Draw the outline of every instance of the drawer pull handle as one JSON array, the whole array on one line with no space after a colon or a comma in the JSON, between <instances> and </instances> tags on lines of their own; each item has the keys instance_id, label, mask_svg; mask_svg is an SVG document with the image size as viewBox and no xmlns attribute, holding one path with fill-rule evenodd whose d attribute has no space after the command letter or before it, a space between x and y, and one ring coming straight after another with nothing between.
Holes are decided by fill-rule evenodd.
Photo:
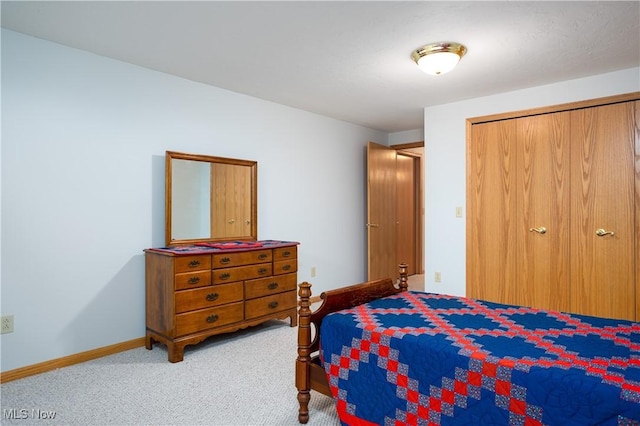
<instances>
[{"instance_id":1,"label":"drawer pull handle","mask_svg":"<svg viewBox=\"0 0 640 426\"><path fill-rule=\"evenodd\" d=\"M230 274L228 273L221 273L223 274L219 274L221 275L219 276L221 280L226 280L230 278Z\"/></svg>"},{"instance_id":2,"label":"drawer pull handle","mask_svg":"<svg viewBox=\"0 0 640 426\"><path fill-rule=\"evenodd\" d=\"M214 301L218 299L219 295L218 293L211 293L207 295L206 298L207 301Z\"/></svg>"},{"instance_id":3,"label":"drawer pull handle","mask_svg":"<svg viewBox=\"0 0 640 426\"><path fill-rule=\"evenodd\" d=\"M284 265L282 269L285 271L287 271L291 269L291 265L287 264L288 265Z\"/></svg>"},{"instance_id":4,"label":"drawer pull handle","mask_svg":"<svg viewBox=\"0 0 640 426\"><path fill-rule=\"evenodd\" d=\"M228 257L223 257L225 258L221 258L220 261L221 264L227 264L232 260Z\"/></svg>"},{"instance_id":5,"label":"drawer pull handle","mask_svg":"<svg viewBox=\"0 0 640 426\"><path fill-rule=\"evenodd\" d=\"M192 268L196 267L200 265L200 261L198 260L194 260L190 262L189 262L188 266L191 268Z\"/></svg>"},{"instance_id":6,"label":"drawer pull handle","mask_svg":"<svg viewBox=\"0 0 640 426\"><path fill-rule=\"evenodd\" d=\"M214 315L216 314L212 315L211 315L206 318L207 323L212 323L216 322L219 318L218 315Z\"/></svg>"},{"instance_id":7,"label":"drawer pull handle","mask_svg":"<svg viewBox=\"0 0 640 426\"><path fill-rule=\"evenodd\" d=\"M263 260L267 258L268 257L267 254L263 253L258 256L259 260Z\"/></svg>"},{"instance_id":8,"label":"drawer pull handle","mask_svg":"<svg viewBox=\"0 0 640 426\"><path fill-rule=\"evenodd\" d=\"M278 283L276 282L272 282L268 284L268 289L273 290L277 288L278 287Z\"/></svg>"},{"instance_id":9,"label":"drawer pull handle","mask_svg":"<svg viewBox=\"0 0 640 426\"><path fill-rule=\"evenodd\" d=\"M277 308L278 304L278 302L276 301L272 301L274 302L270 302L268 306L269 306L269 308L273 309Z\"/></svg>"},{"instance_id":10,"label":"drawer pull handle","mask_svg":"<svg viewBox=\"0 0 640 426\"><path fill-rule=\"evenodd\" d=\"M267 273L269 271L265 268L260 268L258 271L258 273L262 275L263 274Z\"/></svg>"},{"instance_id":11,"label":"drawer pull handle","mask_svg":"<svg viewBox=\"0 0 640 426\"><path fill-rule=\"evenodd\" d=\"M188 283L192 285L196 284L200 282L200 277L191 277L188 281Z\"/></svg>"},{"instance_id":12,"label":"drawer pull handle","mask_svg":"<svg viewBox=\"0 0 640 426\"><path fill-rule=\"evenodd\" d=\"M289 251L284 251L283 253L283 257L289 257L291 254L291 252Z\"/></svg>"}]
</instances>

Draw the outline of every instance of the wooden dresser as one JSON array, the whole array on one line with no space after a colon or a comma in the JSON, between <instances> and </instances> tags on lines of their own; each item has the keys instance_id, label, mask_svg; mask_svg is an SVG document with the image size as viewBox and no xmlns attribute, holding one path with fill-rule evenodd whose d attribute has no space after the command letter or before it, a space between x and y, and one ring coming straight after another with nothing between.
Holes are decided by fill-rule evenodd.
<instances>
[{"instance_id":1,"label":"wooden dresser","mask_svg":"<svg viewBox=\"0 0 640 426\"><path fill-rule=\"evenodd\" d=\"M297 242L268 241L218 243L199 246L179 246L145 250L146 272L146 348L151 350L154 341L167 345L169 362L182 362L185 346L199 343L207 337L256 325L268 320L290 318L291 327L297 326Z\"/></svg>"}]
</instances>

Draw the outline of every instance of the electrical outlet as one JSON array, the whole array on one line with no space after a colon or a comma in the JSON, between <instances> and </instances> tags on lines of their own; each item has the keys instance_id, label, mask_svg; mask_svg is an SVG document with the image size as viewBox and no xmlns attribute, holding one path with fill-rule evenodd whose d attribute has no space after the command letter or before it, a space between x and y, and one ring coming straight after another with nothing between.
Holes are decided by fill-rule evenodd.
<instances>
[{"instance_id":1,"label":"electrical outlet","mask_svg":"<svg viewBox=\"0 0 640 426\"><path fill-rule=\"evenodd\" d=\"M315 277L316 275L316 268L317 267L313 266L312 265L310 273L311 277Z\"/></svg>"},{"instance_id":2,"label":"electrical outlet","mask_svg":"<svg viewBox=\"0 0 640 426\"><path fill-rule=\"evenodd\" d=\"M439 272L435 272L435 276L434 278L435 282L441 282L441 273Z\"/></svg>"},{"instance_id":3,"label":"electrical outlet","mask_svg":"<svg viewBox=\"0 0 640 426\"><path fill-rule=\"evenodd\" d=\"M14 331L14 319L13 315L6 315L1 317L0 324L0 330L1 334L8 333L10 333Z\"/></svg>"}]
</instances>

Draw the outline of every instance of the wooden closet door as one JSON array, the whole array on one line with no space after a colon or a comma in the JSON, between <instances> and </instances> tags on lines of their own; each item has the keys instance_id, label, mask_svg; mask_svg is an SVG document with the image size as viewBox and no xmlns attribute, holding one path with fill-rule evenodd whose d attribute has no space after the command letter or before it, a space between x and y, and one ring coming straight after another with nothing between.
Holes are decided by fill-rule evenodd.
<instances>
[{"instance_id":1,"label":"wooden closet door","mask_svg":"<svg viewBox=\"0 0 640 426\"><path fill-rule=\"evenodd\" d=\"M468 145L467 218L467 286L466 293L468 297L504 303L515 303L517 299L516 282L516 229L517 225L516 202L516 120L503 120L499 121L473 124L469 132L470 138Z\"/></svg>"},{"instance_id":2,"label":"wooden closet door","mask_svg":"<svg viewBox=\"0 0 640 426\"><path fill-rule=\"evenodd\" d=\"M597 316L635 320L636 283L635 272L636 252L635 218L637 207L634 202L635 190L634 117L635 113L634 102L621 103L577 110L571 113L572 183L571 251L572 255L572 311ZM601 236L596 235L599 228L614 233Z\"/></svg>"},{"instance_id":3,"label":"wooden closet door","mask_svg":"<svg viewBox=\"0 0 640 426\"><path fill-rule=\"evenodd\" d=\"M570 307L569 225L570 209L570 115L567 111L526 117L517 119L517 214L518 224L516 241L517 285L516 304L531 307L567 311Z\"/></svg>"}]
</instances>

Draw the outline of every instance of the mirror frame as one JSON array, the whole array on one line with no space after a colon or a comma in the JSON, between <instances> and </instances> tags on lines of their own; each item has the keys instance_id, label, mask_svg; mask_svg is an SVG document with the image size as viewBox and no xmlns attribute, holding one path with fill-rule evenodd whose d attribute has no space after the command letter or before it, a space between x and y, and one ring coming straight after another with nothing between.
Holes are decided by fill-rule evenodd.
<instances>
[{"instance_id":1,"label":"mirror frame","mask_svg":"<svg viewBox=\"0 0 640 426\"><path fill-rule=\"evenodd\" d=\"M183 153L171 151L166 151L165 164L165 242L166 246L191 244L205 242L215 242L236 240L245 241L253 241L257 240L257 161L193 154ZM176 240L172 238L172 159L194 161L210 163L245 166L250 168L251 190L251 228L250 235L209 238L183 239ZM214 213L210 211L210 215Z\"/></svg>"}]
</instances>

